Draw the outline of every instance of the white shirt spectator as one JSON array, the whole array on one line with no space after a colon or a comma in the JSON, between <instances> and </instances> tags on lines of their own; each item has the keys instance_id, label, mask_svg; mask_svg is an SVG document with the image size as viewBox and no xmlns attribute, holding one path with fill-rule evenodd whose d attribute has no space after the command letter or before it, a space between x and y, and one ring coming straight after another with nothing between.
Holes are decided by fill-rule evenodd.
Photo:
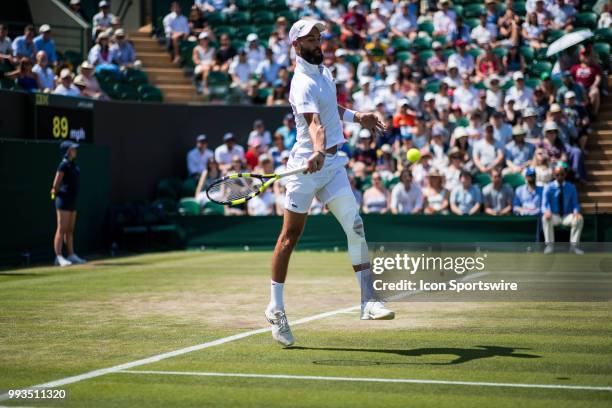
<instances>
[{"instance_id":1,"label":"white shirt spectator","mask_svg":"<svg viewBox=\"0 0 612 408\"><path fill-rule=\"evenodd\" d=\"M488 143L485 139L482 139L477 141L474 145L473 150L473 156L479 158L482 165L486 167L493 163L497 158L498 152L503 149L503 144L496 141L492 144Z\"/></svg>"},{"instance_id":2,"label":"white shirt spectator","mask_svg":"<svg viewBox=\"0 0 612 408\"><path fill-rule=\"evenodd\" d=\"M373 111L376 105L375 98L376 100L374 93L371 91L366 95L363 90L361 90L353 94L354 109L358 111Z\"/></svg>"},{"instance_id":3,"label":"white shirt spectator","mask_svg":"<svg viewBox=\"0 0 612 408\"><path fill-rule=\"evenodd\" d=\"M337 105L336 90L332 75L328 68L321 65L317 66L309 63L297 55L295 72L291 82L289 101L291 105L296 122L297 134L293 150L307 152L312 150L312 144L308 127L304 113L319 113L322 124L326 131L326 149L343 144L345 141Z\"/></svg>"},{"instance_id":4,"label":"white shirt spectator","mask_svg":"<svg viewBox=\"0 0 612 408\"><path fill-rule=\"evenodd\" d=\"M55 85L55 81L56 77L53 70L48 66L44 68L37 64L31 70L38 75L39 79L42 89L54 89Z\"/></svg>"},{"instance_id":5,"label":"white shirt spectator","mask_svg":"<svg viewBox=\"0 0 612 408\"><path fill-rule=\"evenodd\" d=\"M398 10L391 18L389 22L390 26L405 34L407 34L410 30L414 29L416 30L418 26L417 22L415 18L409 14L405 17L402 12Z\"/></svg>"},{"instance_id":6,"label":"white shirt spectator","mask_svg":"<svg viewBox=\"0 0 612 408\"><path fill-rule=\"evenodd\" d=\"M228 71L231 75L235 75L238 77L240 84L248 84L252 72L250 64L246 62L241 63L239 60L239 56L236 56L230 64Z\"/></svg>"},{"instance_id":7,"label":"white shirt spectator","mask_svg":"<svg viewBox=\"0 0 612 408\"><path fill-rule=\"evenodd\" d=\"M274 214L275 198L274 194L268 190L265 190L264 192L248 201L247 204L248 210L248 214L252 216L261 216L272 215Z\"/></svg>"},{"instance_id":8,"label":"white shirt spectator","mask_svg":"<svg viewBox=\"0 0 612 408\"><path fill-rule=\"evenodd\" d=\"M473 28L470 35L470 38L477 42L480 46L492 43L497 37L497 27L493 24L486 24L486 27L479 25Z\"/></svg>"},{"instance_id":9,"label":"white shirt spectator","mask_svg":"<svg viewBox=\"0 0 612 408\"><path fill-rule=\"evenodd\" d=\"M461 170L453 166L448 166L444 171L444 177L445 183L444 188L449 191L453 191L456 188L460 186L460 178Z\"/></svg>"},{"instance_id":10,"label":"white shirt spectator","mask_svg":"<svg viewBox=\"0 0 612 408\"><path fill-rule=\"evenodd\" d=\"M250 145L258 138L261 142L262 146L268 146L271 144L272 140L270 132L266 130L261 134L256 130L252 130L249 134L248 141L248 145Z\"/></svg>"},{"instance_id":11,"label":"white shirt spectator","mask_svg":"<svg viewBox=\"0 0 612 408\"><path fill-rule=\"evenodd\" d=\"M347 63L337 63L334 65L336 69L336 81L339 82L347 82L351 77L350 71L348 67Z\"/></svg>"},{"instance_id":12,"label":"white shirt spectator","mask_svg":"<svg viewBox=\"0 0 612 408\"><path fill-rule=\"evenodd\" d=\"M496 92L490 89L486 89L486 102L487 106L491 107L497 110L501 110L502 107L504 102L504 92L500 89Z\"/></svg>"},{"instance_id":13,"label":"white shirt spectator","mask_svg":"<svg viewBox=\"0 0 612 408\"><path fill-rule=\"evenodd\" d=\"M237 144L234 145L231 150L228 148L227 144L223 144L215 149L214 157L215 155L215 161L219 163L224 165L231 164L232 160L234 156L238 156L242 160L244 160L244 151L243 147Z\"/></svg>"},{"instance_id":14,"label":"white shirt spectator","mask_svg":"<svg viewBox=\"0 0 612 408\"><path fill-rule=\"evenodd\" d=\"M393 187L391 194L391 208L397 210L397 214L410 214L416 209L422 208L423 204L423 195L420 187L416 182L412 182L410 189L407 191L404 183L400 182Z\"/></svg>"},{"instance_id":15,"label":"white shirt spectator","mask_svg":"<svg viewBox=\"0 0 612 408\"><path fill-rule=\"evenodd\" d=\"M439 10L434 15L433 19L434 31L437 32L442 32L449 33L455 26L456 15L454 11L450 10L446 12Z\"/></svg>"},{"instance_id":16,"label":"white shirt spectator","mask_svg":"<svg viewBox=\"0 0 612 408\"><path fill-rule=\"evenodd\" d=\"M114 63L115 57L115 52L110 46L107 53L102 53L102 48L99 44L95 44L91 49L88 55L88 62L93 65L104 64L110 64Z\"/></svg>"},{"instance_id":17,"label":"white shirt spectator","mask_svg":"<svg viewBox=\"0 0 612 408\"><path fill-rule=\"evenodd\" d=\"M530 87L524 86L522 90L519 90L516 86L512 86L507 92L506 96L505 101L512 99L515 101L514 109L521 111L528 107L532 107L533 95L533 91Z\"/></svg>"},{"instance_id":18,"label":"white shirt spectator","mask_svg":"<svg viewBox=\"0 0 612 408\"><path fill-rule=\"evenodd\" d=\"M207 148L202 152L196 147L195 147L187 153L187 165L188 171L190 175L197 174L201 174L207 167L208 161L214 157L213 151Z\"/></svg>"},{"instance_id":19,"label":"white shirt spectator","mask_svg":"<svg viewBox=\"0 0 612 408\"><path fill-rule=\"evenodd\" d=\"M451 55L448 60L448 64L454 63L457 67L460 73L466 72L471 74L474 69L474 58L470 54L466 52L463 57L458 53Z\"/></svg>"},{"instance_id":20,"label":"white shirt spectator","mask_svg":"<svg viewBox=\"0 0 612 408\"><path fill-rule=\"evenodd\" d=\"M461 86L455 90L453 94L453 98L455 103L459 104L461 109L463 113L468 113L472 111L476 108L478 100L478 90L471 86L468 88Z\"/></svg>"},{"instance_id":21,"label":"white shirt spectator","mask_svg":"<svg viewBox=\"0 0 612 408\"><path fill-rule=\"evenodd\" d=\"M527 0L526 3L526 11L529 13L534 12L536 7L536 2L539 0ZM553 5L554 4L554 0L544 0L544 8L547 9Z\"/></svg>"},{"instance_id":22,"label":"white shirt spectator","mask_svg":"<svg viewBox=\"0 0 612 408\"><path fill-rule=\"evenodd\" d=\"M183 15L179 15L178 16L176 12L172 12L165 16L163 20L164 30L167 37L171 37L173 33L182 33L189 34L190 31L187 17Z\"/></svg>"},{"instance_id":23,"label":"white shirt spectator","mask_svg":"<svg viewBox=\"0 0 612 408\"><path fill-rule=\"evenodd\" d=\"M67 88L62 84L61 84L57 86L53 92L53 94L67 96L73 96L77 97L80 96L80 92L78 88L73 84L71 84L69 88Z\"/></svg>"},{"instance_id":24,"label":"white shirt spectator","mask_svg":"<svg viewBox=\"0 0 612 408\"><path fill-rule=\"evenodd\" d=\"M13 54L12 46L12 42L10 38L8 36L1 40L0 41L0 54L11 55Z\"/></svg>"},{"instance_id":25,"label":"white shirt spectator","mask_svg":"<svg viewBox=\"0 0 612 408\"><path fill-rule=\"evenodd\" d=\"M284 38L277 41L270 45L270 47L273 53L273 58L276 63L282 66L288 66L290 63L289 57L289 53L291 46L290 42L289 42L288 38Z\"/></svg>"},{"instance_id":26,"label":"white shirt spectator","mask_svg":"<svg viewBox=\"0 0 612 408\"><path fill-rule=\"evenodd\" d=\"M105 16L101 10L100 12L94 15L92 21L92 26L93 34L95 34L97 28L111 28L111 24L112 20L116 17L111 13L107 13Z\"/></svg>"},{"instance_id":27,"label":"white shirt spectator","mask_svg":"<svg viewBox=\"0 0 612 408\"><path fill-rule=\"evenodd\" d=\"M258 45L258 46L254 48L248 47L246 48L247 54L247 61L252 71L254 72L262 61L266 60L266 55L265 50L263 46Z\"/></svg>"}]
</instances>

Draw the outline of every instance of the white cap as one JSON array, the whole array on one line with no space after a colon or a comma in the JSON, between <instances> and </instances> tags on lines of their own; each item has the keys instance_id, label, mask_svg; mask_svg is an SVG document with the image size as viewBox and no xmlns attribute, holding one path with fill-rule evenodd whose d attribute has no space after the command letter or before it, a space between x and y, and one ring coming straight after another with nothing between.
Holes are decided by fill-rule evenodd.
<instances>
[{"instance_id":1,"label":"white cap","mask_svg":"<svg viewBox=\"0 0 612 408\"><path fill-rule=\"evenodd\" d=\"M70 3L68 4L73 5L80 4L80 0L70 0Z\"/></svg>"},{"instance_id":2,"label":"white cap","mask_svg":"<svg viewBox=\"0 0 612 408\"><path fill-rule=\"evenodd\" d=\"M452 60L448 62L447 69L451 70L449 69L453 68L458 68L457 63L453 60Z\"/></svg>"},{"instance_id":3,"label":"white cap","mask_svg":"<svg viewBox=\"0 0 612 408\"><path fill-rule=\"evenodd\" d=\"M360 86L362 86L366 84L372 84L372 78L367 76L365 76L361 78L359 82Z\"/></svg>"},{"instance_id":4,"label":"white cap","mask_svg":"<svg viewBox=\"0 0 612 408\"><path fill-rule=\"evenodd\" d=\"M60 74L60 78L63 79L68 77L72 78L72 73L70 69L66 68L65 68L61 70Z\"/></svg>"},{"instance_id":5,"label":"white cap","mask_svg":"<svg viewBox=\"0 0 612 408\"><path fill-rule=\"evenodd\" d=\"M386 143L381 146L381 151L384 153L392 153L393 149L392 148L389 144Z\"/></svg>"},{"instance_id":6,"label":"white cap","mask_svg":"<svg viewBox=\"0 0 612 408\"><path fill-rule=\"evenodd\" d=\"M209 38L209 33L207 32L201 32L198 37L198 39L205 39Z\"/></svg>"},{"instance_id":7,"label":"white cap","mask_svg":"<svg viewBox=\"0 0 612 408\"><path fill-rule=\"evenodd\" d=\"M524 76L522 72L520 71L516 71L513 75L512 77L515 81L519 79L524 79Z\"/></svg>"},{"instance_id":8,"label":"white cap","mask_svg":"<svg viewBox=\"0 0 612 408\"><path fill-rule=\"evenodd\" d=\"M425 102L426 101L430 101L434 99L435 99L435 95L431 92L427 92L424 97Z\"/></svg>"},{"instance_id":9,"label":"white cap","mask_svg":"<svg viewBox=\"0 0 612 408\"><path fill-rule=\"evenodd\" d=\"M290 152L287 150L283 150L280 155L281 160L288 159L290 156Z\"/></svg>"},{"instance_id":10,"label":"white cap","mask_svg":"<svg viewBox=\"0 0 612 408\"><path fill-rule=\"evenodd\" d=\"M44 24L39 27L39 32L42 33L48 32L51 31L51 27L47 24Z\"/></svg>"},{"instance_id":11,"label":"white cap","mask_svg":"<svg viewBox=\"0 0 612 408\"><path fill-rule=\"evenodd\" d=\"M569 91L564 94L565 99L575 98L576 96L575 92L571 91Z\"/></svg>"},{"instance_id":12,"label":"white cap","mask_svg":"<svg viewBox=\"0 0 612 408\"><path fill-rule=\"evenodd\" d=\"M375 0L371 2L370 8L371 10L380 9L381 5L380 1L376 0Z\"/></svg>"},{"instance_id":13,"label":"white cap","mask_svg":"<svg viewBox=\"0 0 612 408\"><path fill-rule=\"evenodd\" d=\"M323 32L326 26L320 21L313 19L303 18L294 23L291 28L289 32L289 38L292 43L299 38L309 34L311 30L315 27L321 32Z\"/></svg>"},{"instance_id":14,"label":"white cap","mask_svg":"<svg viewBox=\"0 0 612 408\"><path fill-rule=\"evenodd\" d=\"M340 48L335 51L335 57L341 57L346 55L347 53L345 49Z\"/></svg>"},{"instance_id":15,"label":"white cap","mask_svg":"<svg viewBox=\"0 0 612 408\"><path fill-rule=\"evenodd\" d=\"M246 41L249 42L255 41L258 40L258 35L255 33L251 33L246 37Z\"/></svg>"},{"instance_id":16,"label":"white cap","mask_svg":"<svg viewBox=\"0 0 612 408\"><path fill-rule=\"evenodd\" d=\"M348 8L349 10L355 7L357 7L359 6L359 2L355 0L351 0L348 4L347 10Z\"/></svg>"},{"instance_id":17,"label":"white cap","mask_svg":"<svg viewBox=\"0 0 612 408\"><path fill-rule=\"evenodd\" d=\"M550 107L550 112L553 113L557 112L561 112L561 108L559 104L555 103L553 103Z\"/></svg>"},{"instance_id":18,"label":"white cap","mask_svg":"<svg viewBox=\"0 0 612 408\"><path fill-rule=\"evenodd\" d=\"M271 161L271 156L266 153L262 153L264 154L259 155L258 160L260 163L264 161Z\"/></svg>"},{"instance_id":19,"label":"white cap","mask_svg":"<svg viewBox=\"0 0 612 408\"><path fill-rule=\"evenodd\" d=\"M360 139L361 138L370 138L371 136L371 132L367 129L364 128L360 130L358 135Z\"/></svg>"},{"instance_id":20,"label":"white cap","mask_svg":"<svg viewBox=\"0 0 612 408\"><path fill-rule=\"evenodd\" d=\"M114 34L116 38L117 37L124 37L125 35L125 31L123 29L119 28L120 29L115 30ZM200 34L201 35L205 33Z\"/></svg>"},{"instance_id":21,"label":"white cap","mask_svg":"<svg viewBox=\"0 0 612 408\"><path fill-rule=\"evenodd\" d=\"M440 42L436 41L435 40L432 44L432 49L435 49L433 50L440 48L442 48L442 44Z\"/></svg>"},{"instance_id":22,"label":"white cap","mask_svg":"<svg viewBox=\"0 0 612 408\"><path fill-rule=\"evenodd\" d=\"M553 121L547 121L544 126L543 132L551 131L557 131L559 130L557 124Z\"/></svg>"},{"instance_id":23,"label":"white cap","mask_svg":"<svg viewBox=\"0 0 612 408\"><path fill-rule=\"evenodd\" d=\"M459 138L468 136L468 133L466 128L461 126L457 127L456 127L453 133L455 138L457 139Z\"/></svg>"}]
</instances>

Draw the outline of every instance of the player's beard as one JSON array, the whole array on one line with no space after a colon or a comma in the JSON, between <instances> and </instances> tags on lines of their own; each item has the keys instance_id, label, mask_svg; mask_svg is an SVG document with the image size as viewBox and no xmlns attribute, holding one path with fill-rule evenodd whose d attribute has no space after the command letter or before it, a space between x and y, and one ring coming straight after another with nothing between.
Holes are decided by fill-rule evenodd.
<instances>
[{"instance_id":1,"label":"player's beard","mask_svg":"<svg viewBox=\"0 0 612 408\"><path fill-rule=\"evenodd\" d=\"M301 50L301 57L309 63L311 64L318 65L322 63L323 61L323 55L322 51L320 47L316 47L318 48L310 49L310 50L303 48Z\"/></svg>"}]
</instances>

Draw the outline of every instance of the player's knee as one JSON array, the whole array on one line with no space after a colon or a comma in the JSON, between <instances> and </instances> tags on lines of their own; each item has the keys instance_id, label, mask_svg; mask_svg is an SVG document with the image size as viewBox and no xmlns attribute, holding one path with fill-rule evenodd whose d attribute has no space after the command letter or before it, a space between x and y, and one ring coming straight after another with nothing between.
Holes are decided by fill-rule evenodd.
<instances>
[{"instance_id":1,"label":"player's knee","mask_svg":"<svg viewBox=\"0 0 612 408\"><path fill-rule=\"evenodd\" d=\"M279 242L283 248L290 249L294 248L297 244L301 235L301 230L298 228L288 228L282 232L279 238Z\"/></svg>"},{"instance_id":2,"label":"player's knee","mask_svg":"<svg viewBox=\"0 0 612 408\"><path fill-rule=\"evenodd\" d=\"M365 234L363 221L358 212L354 217L353 224L353 232L358 236L362 238L365 238Z\"/></svg>"}]
</instances>

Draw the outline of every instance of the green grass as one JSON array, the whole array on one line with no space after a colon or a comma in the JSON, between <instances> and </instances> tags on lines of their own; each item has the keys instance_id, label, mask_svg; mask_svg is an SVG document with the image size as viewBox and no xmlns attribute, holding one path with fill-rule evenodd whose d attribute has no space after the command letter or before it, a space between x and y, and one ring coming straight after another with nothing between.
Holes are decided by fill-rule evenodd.
<instances>
[{"instance_id":1,"label":"green grass","mask_svg":"<svg viewBox=\"0 0 612 408\"><path fill-rule=\"evenodd\" d=\"M265 326L263 311L269 297L269 252L179 252L102 260L81 267L24 269L0 272L0 392L55 380L152 356ZM612 386L612 309L609 303L442 303L407 302L392 304L398 315L394 321L360 322L357 313L344 313L294 327L296 348L282 349L265 333L134 368L138 370L299 375L601 386ZM355 382L112 373L64 386L70 396L64 401L0 401L0 405L59 407L197 407L208 406L247 407L302 407L511 406L611 406L612 392L562 389L512 388L456 385ZM290 320L356 305L360 296L345 253L298 252L293 257L286 289L286 305Z\"/></svg>"}]
</instances>

